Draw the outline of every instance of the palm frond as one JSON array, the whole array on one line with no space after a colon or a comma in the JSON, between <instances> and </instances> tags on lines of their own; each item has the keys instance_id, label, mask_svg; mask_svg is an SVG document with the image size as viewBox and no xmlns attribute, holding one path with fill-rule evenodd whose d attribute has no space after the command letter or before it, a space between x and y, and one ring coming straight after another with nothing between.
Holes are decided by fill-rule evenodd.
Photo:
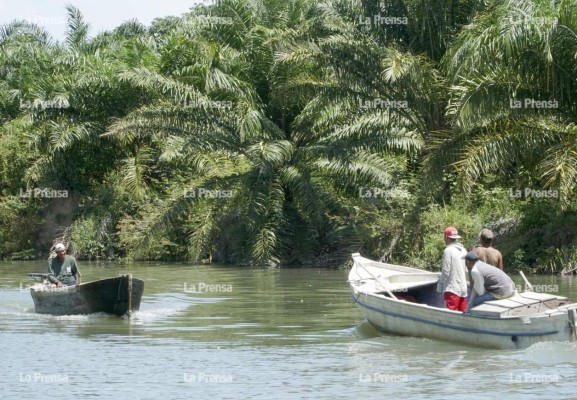
<instances>
[{"instance_id":1,"label":"palm frond","mask_svg":"<svg viewBox=\"0 0 577 400\"><path fill-rule=\"evenodd\" d=\"M575 124L571 123L560 133L561 139L557 144L550 147L546 150L543 161L539 164L539 168L545 187L555 191L558 190L559 200L564 209L568 206L577 185L577 141L575 141L575 136L577 132L577 128Z\"/></svg>"},{"instance_id":2,"label":"palm frond","mask_svg":"<svg viewBox=\"0 0 577 400\"><path fill-rule=\"evenodd\" d=\"M123 161L120 172L123 177L123 182L129 194L130 194L136 198L139 198L145 195L147 190L147 185L146 181L149 176L151 168L150 167L153 161L152 149L145 147L140 147L134 151L133 157L129 157Z\"/></svg>"},{"instance_id":3,"label":"palm frond","mask_svg":"<svg viewBox=\"0 0 577 400\"><path fill-rule=\"evenodd\" d=\"M388 164L386 158L370 152L359 150L350 155L348 160L339 160L319 159L314 163L323 173L327 177L332 178L335 186L347 189L351 185L355 189L368 184L378 185L385 188L389 187L393 181L393 175L394 169L393 165Z\"/></svg>"},{"instance_id":4,"label":"palm frond","mask_svg":"<svg viewBox=\"0 0 577 400\"><path fill-rule=\"evenodd\" d=\"M288 163L294 152L294 146L291 142L284 140L278 140L276 141L262 141L251 146L247 150L247 155L252 159L254 163L260 167L263 173L270 174L277 168L283 164Z\"/></svg>"},{"instance_id":5,"label":"palm frond","mask_svg":"<svg viewBox=\"0 0 577 400\"><path fill-rule=\"evenodd\" d=\"M8 41L16 40L19 36L32 37L40 43L47 46L52 44L52 38L46 29L34 23L23 21L19 21L15 20L7 24L0 25L0 46L5 46Z\"/></svg>"},{"instance_id":6,"label":"palm frond","mask_svg":"<svg viewBox=\"0 0 577 400\"><path fill-rule=\"evenodd\" d=\"M82 48L88 42L88 37L89 25L85 21L81 11L73 5L66 5L67 16L68 22L65 40L69 47L76 49Z\"/></svg>"}]
</instances>

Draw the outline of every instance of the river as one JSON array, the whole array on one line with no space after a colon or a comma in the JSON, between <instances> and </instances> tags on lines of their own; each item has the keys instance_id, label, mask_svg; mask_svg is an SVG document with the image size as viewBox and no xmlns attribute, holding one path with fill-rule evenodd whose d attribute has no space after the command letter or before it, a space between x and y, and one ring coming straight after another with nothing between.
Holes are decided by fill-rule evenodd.
<instances>
[{"instance_id":1,"label":"river","mask_svg":"<svg viewBox=\"0 0 577 400\"><path fill-rule=\"evenodd\" d=\"M287 399L447 399L452 398L577 399L577 343L541 343L528 349L505 351L481 349L434 340L379 334L365 321L352 301L345 270L293 269L265 270L224 266L197 266L181 263L80 263L84 282L128 272L146 281L141 309L130 319L98 314L83 316L51 316L35 314L28 286L27 272L44 272L46 263L36 262L0 262L0 399L42 399L53 397L64 399ZM530 277L531 282L577 301L577 279L570 277ZM515 276L515 282L521 284L521 277Z\"/></svg>"}]
</instances>

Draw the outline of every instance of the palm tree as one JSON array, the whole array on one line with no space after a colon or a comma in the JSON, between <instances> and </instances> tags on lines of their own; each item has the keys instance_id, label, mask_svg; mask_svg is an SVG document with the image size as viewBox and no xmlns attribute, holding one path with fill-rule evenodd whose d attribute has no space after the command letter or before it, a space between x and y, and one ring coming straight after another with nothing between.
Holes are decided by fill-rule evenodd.
<instances>
[{"instance_id":1,"label":"palm tree","mask_svg":"<svg viewBox=\"0 0 577 400\"><path fill-rule=\"evenodd\" d=\"M574 77L577 72L573 59L577 49L577 13L572 1L548 2L521 0L494 4L490 10L477 16L461 34L444 59L444 64L452 85L450 105L447 112L454 127L452 137L439 136L429 163L430 172L439 173L447 165L451 165L458 174L463 188L467 192L487 174L497 173L513 182L558 192L560 206L566 207L577 184L575 120L577 108ZM529 180L519 181L515 174L518 169L527 169Z\"/></svg>"},{"instance_id":2,"label":"palm tree","mask_svg":"<svg viewBox=\"0 0 577 400\"><path fill-rule=\"evenodd\" d=\"M94 194L101 194L98 203L108 196L98 189L105 176L123 167L126 171L139 170L144 158L139 149L119 148L116 142L100 136L113 119L123 115L147 100L146 93L137 87L131 87L120 80L119 75L122 70L157 63L156 43L145 27L135 22L127 22L112 32L103 33L93 38L88 37L89 29L78 9L68 5L68 31L64 43L53 42L46 32L32 24L18 22L2 27L0 43L0 103L3 143L11 143L10 147L17 148L17 162L11 161L0 174L9 178L1 180L11 186L2 188L7 195L14 196L22 188L49 188L68 191L70 200L77 205L80 201L90 208ZM134 165L126 165L126 152L136 154ZM14 160L9 153L5 160ZM50 207L49 202L43 202L45 207ZM83 209L73 212L88 212Z\"/></svg>"},{"instance_id":3,"label":"palm tree","mask_svg":"<svg viewBox=\"0 0 577 400\"><path fill-rule=\"evenodd\" d=\"M380 95L386 100L397 101L378 89L379 81L366 91L350 88L366 77L358 73L344 75L343 66L354 72L352 65L335 65L307 53L301 61L298 47L307 46L303 41L323 34L325 38L310 46L323 46L329 52L347 51L345 40L351 41L378 70L383 52L377 44L363 45L364 37L359 33L343 32L332 36L313 1L271 2L226 0L212 7L191 12L165 40L165 45L160 49L161 71L144 68L127 70L122 76L125 81L155 94L156 100L120 119L110 127L107 135L125 144L149 143L161 149L159 161L180 169L164 192L166 196L139 218L131 218L130 226L149 238L171 226L176 227L188 226L190 257L196 259L221 248L221 260L270 265L305 261L323 249L334 249L341 229L337 216L346 212L343 200L346 196L358 201L360 188L371 185L386 189L391 185L395 168L390 157L417 151L422 142L416 125L428 123L401 107L391 112L359 106L359 101ZM408 87L413 71L428 67L417 56L398 67L392 66L384 79L396 83L389 85L410 101ZM199 196L200 190L219 189L228 194L218 199ZM340 84L354 75L356 80L339 90ZM142 241L146 250L152 241ZM194 189L185 197L183 189Z\"/></svg>"},{"instance_id":4,"label":"palm tree","mask_svg":"<svg viewBox=\"0 0 577 400\"><path fill-rule=\"evenodd\" d=\"M484 12L491 2L474 0L407 0L406 4L408 19L409 42L408 47L415 53L425 52L430 59L436 62L440 62L448 48L450 48L463 26L469 24L476 14Z\"/></svg>"},{"instance_id":5,"label":"palm tree","mask_svg":"<svg viewBox=\"0 0 577 400\"><path fill-rule=\"evenodd\" d=\"M0 132L3 144L3 155L0 169L2 177L2 190L4 195L13 195L21 188L24 172L29 154L26 141L23 140L31 123L22 116L26 109L33 106L33 102L28 103L22 95L31 90L33 78L41 75L42 71L40 65L49 59L51 42L48 33L36 25L23 22L13 22L0 28L0 119L1 123Z\"/></svg>"}]
</instances>

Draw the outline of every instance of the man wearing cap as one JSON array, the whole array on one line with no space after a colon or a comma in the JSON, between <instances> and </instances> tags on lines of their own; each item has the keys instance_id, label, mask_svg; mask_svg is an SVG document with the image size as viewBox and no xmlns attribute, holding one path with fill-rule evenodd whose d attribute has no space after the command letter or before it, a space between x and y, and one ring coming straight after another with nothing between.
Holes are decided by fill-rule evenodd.
<instances>
[{"instance_id":1,"label":"man wearing cap","mask_svg":"<svg viewBox=\"0 0 577 400\"><path fill-rule=\"evenodd\" d=\"M76 264L75 258L69 255L66 255L66 249L63 243L58 243L54 246L54 250L56 253L56 257L51 258L49 261L49 279L51 283L55 283L59 287L64 285L69 286L80 284L80 279L81 275Z\"/></svg>"},{"instance_id":2,"label":"man wearing cap","mask_svg":"<svg viewBox=\"0 0 577 400\"><path fill-rule=\"evenodd\" d=\"M482 229L479 235L480 246L476 246L472 251L476 253L481 261L497 267L501 270L503 270L503 258L501 252L493 247L492 246L494 235L492 231L488 229Z\"/></svg>"},{"instance_id":3,"label":"man wearing cap","mask_svg":"<svg viewBox=\"0 0 577 400\"><path fill-rule=\"evenodd\" d=\"M499 269L480 260L476 253L471 251L466 254L465 259L466 266L470 273L472 279L471 286L471 292L469 296L466 312L470 312L470 309L486 301L502 299L512 297L515 293L515 285L511 278L505 273Z\"/></svg>"},{"instance_id":4,"label":"man wearing cap","mask_svg":"<svg viewBox=\"0 0 577 400\"><path fill-rule=\"evenodd\" d=\"M452 227L447 227L444 232L444 238L446 246L443 252L442 269L440 277L437 286L437 293L443 293L443 297L446 307L452 310L465 312L467 305L467 277L466 268L464 264L464 256L467 252L463 245L457 241L461 238L456 228Z\"/></svg>"}]
</instances>

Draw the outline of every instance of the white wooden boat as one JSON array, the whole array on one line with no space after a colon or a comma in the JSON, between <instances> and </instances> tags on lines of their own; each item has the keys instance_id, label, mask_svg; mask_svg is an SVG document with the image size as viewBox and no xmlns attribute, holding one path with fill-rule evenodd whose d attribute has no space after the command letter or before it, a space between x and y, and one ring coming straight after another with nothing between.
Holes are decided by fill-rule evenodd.
<instances>
[{"instance_id":1,"label":"white wooden boat","mask_svg":"<svg viewBox=\"0 0 577 400\"><path fill-rule=\"evenodd\" d=\"M353 263L348 279L353 295L353 300L360 308L365 318L380 331L409 336L425 337L463 343L476 346L501 349L525 348L540 341L566 341L577 340L577 303L570 303L567 298L550 294L525 291L507 299L486 302L471 309L470 314L449 310L443 307L442 295L435 292L440 273L429 272L413 268L373 261L356 253L352 255Z\"/></svg>"}]
</instances>

